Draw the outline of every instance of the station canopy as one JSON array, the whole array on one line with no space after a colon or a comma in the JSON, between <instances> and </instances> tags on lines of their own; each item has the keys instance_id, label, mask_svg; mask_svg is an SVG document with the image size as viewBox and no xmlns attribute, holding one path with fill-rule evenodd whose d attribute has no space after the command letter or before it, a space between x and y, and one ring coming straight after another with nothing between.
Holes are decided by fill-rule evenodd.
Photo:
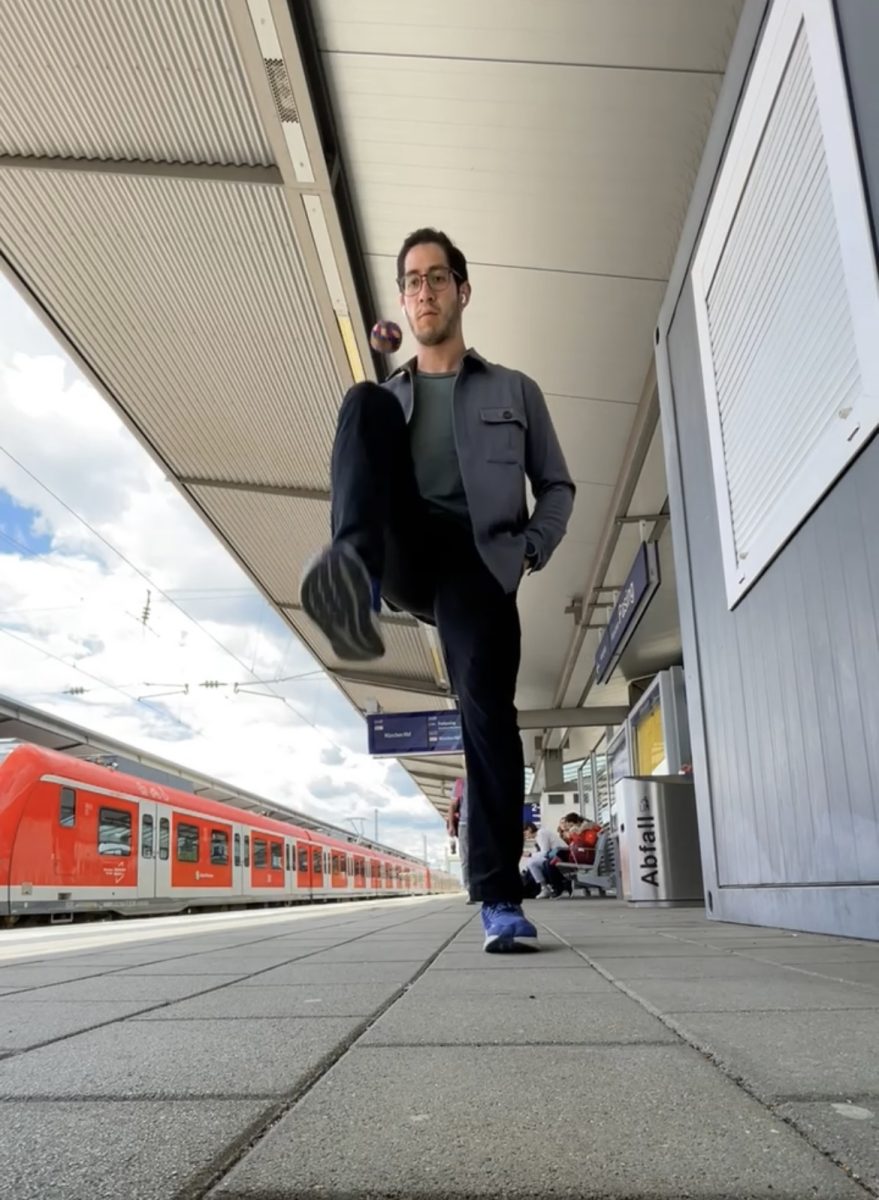
<instances>
[{"instance_id":1,"label":"station canopy","mask_svg":"<svg viewBox=\"0 0 879 1200\"><path fill-rule=\"evenodd\" d=\"M6 0L0 11L0 242L7 274L154 458L360 711L454 707L435 632L404 617L384 616L387 655L355 670L338 660L297 603L302 564L329 538L329 453L340 399L352 381L379 378L395 363L374 360L366 336L376 317L399 317L394 256L408 231L429 224L446 230L468 255L474 292L465 334L485 357L524 370L542 386L579 492L568 536L546 570L526 580L521 593L524 648L518 703L532 717L523 736L532 765L553 745L581 757L628 703L623 679L596 686L592 663L610 598L644 534L656 538L664 527L666 494L652 358L653 331L742 7L742 0L459 0L355 3L346 0L157 0L127 6L112 0ZM401 760L434 804L444 810L460 760ZM660 610L640 642L643 667L669 650Z\"/></svg>"}]
</instances>

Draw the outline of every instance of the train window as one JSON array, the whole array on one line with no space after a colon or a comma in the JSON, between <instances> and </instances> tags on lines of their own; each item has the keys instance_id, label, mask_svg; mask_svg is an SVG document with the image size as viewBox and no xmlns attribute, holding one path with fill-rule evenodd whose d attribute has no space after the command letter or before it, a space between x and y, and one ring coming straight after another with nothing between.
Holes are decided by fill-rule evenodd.
<instances>
[{"instance_id":1,"label":"train window","mask_svg":"<svg viewBox=\"0 0 879 1200\"><path fill-rule=\"evenodd\" d=\"M253 864L255 868L266 868L268 860L267 849L267 843L263 840L254 838L253 845Z\"/></svg>"},{"instance_id":2,"label":"train window","mask_svg":"<svg viewBox=\"0 0 879 1200\"><path fill-rule=\"evenodd\" d=\"M286 863L286 869L289 873L293 869L292 866L291 847L290 843L287 843L285 848L286 854L285 853Z\"/></svg>"},{"instance_id":3,"label":"train window","mask_svg":"<svg viewBox=\"0 0 879 1200\"><path fill-rule=\"evenodd\" d=\"M199 832L198 827L184 823L178 823L176 831L177 840L176 849L177 861L187 863L197 863L199 859Z\"/></svg>"},{"instance_id":4,"label":"train window","mask_svg":"<svg viewBox=\"0 0 879 1200\"><path fill-rule=\"evenodd\" d=\"M211 849L210 858L211 864L220 865L228 865L229 858L228 837L228 832L217 829L211 829Z\"/></svg>"},{"instance_id":5,"label":"train window","mask_svg":"<svg viewBox=\"0 0 879 1200\"><path fill-rule=\"evenodd\" d=\"M298 853L298 870L302 873L307 873L309 869L309 854L307 848L300 847ZM315 865L314 869L318 872L320 871L320 859L319 852L315 851Z\"/></svg>"},{"instance_id":6,"label":"train window","mask_svg":"<svg viewBox=\"0 0 879 1200\"><path fill-rule=\"evenodd\" d=\"M312 869L314 873L318 875L322 874L322 852L318 849L314 849L312 853Z\"/></svg>"},{"instance_id":7,"label":"train window","mask_svg":"<svg viewBox=\"0 0 879 1200\"><path fill-rule=\"evenodd\" d=\"M99 811L98 840L98 854L112 856L130 856L131 852L132 822L131 813L114 808L102 807Z\"/></svg>"},{"instance_id":8,"label":"train window","mask_svg":"<svg viewBox=\"0 0 879 1200\"><path fill-rule=\"evenodd\" d=\"M75 826L75 817L76 793L73 789L66 787L61 787L60 793L59 824L63 827L71 827Z\"/></svg>"},{"instance_id":9,"label":"train window","mask_svg":"<svg viewBox=\"0 0 879 1200\"><path fill-rule=\"evenodd\" d=\"M283 860L282 847L281 843L270 842L271 858L271 870L283 870Z\"/></svg>"},{"instance_id":10,"label":"train window","mask_svg":"<svg viewBox=\"0 0 879 1200\"><path fill-rule=\"evenodd\" d=\"M234 864L236 867L241 865L241 835L237 831L234 835L234 839L233 843L234 847Z\"/></svg>"},{"instance_id":11,"label":"train window","mask_svg":"<svg viewBox=\"0 0 879 1200\"><path fill-rule=\"evenodd\" d=\"M353 868L353 859L349 854L347 857L347 873L349 876L354 873Z\"/></svg>"},{"instance_id":12,"label":"train window","mask_svg":"<svg viewBox=\"0 0 879 1200\"><path fill-rule=\"evenodd\" d=\"M160 860L165 861L169 859L170 835L170 819L162 817L159 822L159 835L158 856Z\"/></svg>"},{"instance_id":13,"label":"train window","mask_svg":"<svg viewBox=\"0 0 879 1200\"><path fill-rule=\"evenodd\" d=\"M152 815L148 814L144 814L142 818L141 841L141 854L143 858L149 859L153 857L154 851L154 819Z\"/></svg>"},{"instance_id":14,"label":"train window","mask_svg":"<svg viewBox=\"0 0 879 1200\"><path fill-rule=\"evenodd\" d=\"M243 863L246 868L250 865L250 836L247 834L244 835L244 842Z\"/></svg>"}]
</instances>

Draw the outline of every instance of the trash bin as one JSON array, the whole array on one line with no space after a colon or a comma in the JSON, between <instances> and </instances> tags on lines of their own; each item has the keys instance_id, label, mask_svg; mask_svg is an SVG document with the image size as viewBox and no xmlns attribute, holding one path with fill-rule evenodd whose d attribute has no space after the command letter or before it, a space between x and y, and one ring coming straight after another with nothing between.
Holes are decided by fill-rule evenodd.
<instances>
[{"instance_id":1,"label":"trash bin","mask_svg":"<svg viewBox=\"0 0 879 1200\"><path fill-rule=\"evenodd\" d=\"M645 907L666 907L704 901L694 784L691 779L679 776L632 776L620 780L620 812L618 828L619 871L624 897L630 903Z\"/></svg>"}]
</instances>

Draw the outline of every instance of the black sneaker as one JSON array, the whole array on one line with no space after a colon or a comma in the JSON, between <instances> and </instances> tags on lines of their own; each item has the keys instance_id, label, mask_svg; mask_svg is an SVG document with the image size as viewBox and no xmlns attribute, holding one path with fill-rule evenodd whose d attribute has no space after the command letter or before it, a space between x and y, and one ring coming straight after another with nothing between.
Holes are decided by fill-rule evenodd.
<instances>
[{"instance_id":1,"label":"black sneaker","mask_svg":"<svg viewBox=\"0 0 879 1200\"><path fill-rule=\"evenodd\" d=\"M324 549L306 568L300 586L300 596L303 609L327 637L336 656L343 661L366 661L382 657L386 651L373 607L373 588L367 568L355 550L347 542L339 542Z\"/></svg>"}]
</instances>

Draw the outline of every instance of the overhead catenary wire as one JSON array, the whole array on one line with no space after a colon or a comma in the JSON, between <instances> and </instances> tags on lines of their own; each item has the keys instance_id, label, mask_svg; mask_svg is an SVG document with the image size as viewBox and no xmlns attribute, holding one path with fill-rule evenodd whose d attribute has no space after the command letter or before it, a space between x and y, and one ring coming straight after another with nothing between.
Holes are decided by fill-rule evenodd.
<instances>
[{"instance_id":1,"label":"overhead catenary wire","mask_svg":"<svg viewBox=\"0 0 879 1200\"><path fill-rule=\"evenodd\" d=\"M37 475L5 447L0 446L0 452L86 529L95 538L177 611L225 654L235 661L246 675L251 676L255 674L243 660L182 606L169 591L162 589L148 573L141 569ZM311 728L329 745L343 754L347 754L347 748L343 747L330 736L327 731L306 715L288 697L270 690L270 694L281 700L289 711L301 722ZM120 690L102 680L97 680L105 686ZM192 728L182 721L177 721L183 728ZM289 641L284 655L285 659L291 643ZM123 692L129 700L134 699ZM251 683L260 681L251 678ZM35 551L36 558L41 556ZM31 646L38 650L42 648ZM19 641L26 641L19 637Z\"/></svg>"}]
</instances>

